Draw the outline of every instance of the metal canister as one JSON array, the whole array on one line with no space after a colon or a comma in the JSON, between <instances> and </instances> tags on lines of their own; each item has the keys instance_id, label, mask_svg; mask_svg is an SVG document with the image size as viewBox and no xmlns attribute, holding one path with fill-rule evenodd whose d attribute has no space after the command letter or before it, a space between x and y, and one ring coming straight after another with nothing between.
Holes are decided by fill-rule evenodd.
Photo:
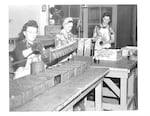
<instances>
[{"instance_id":1,"label":"metal canister","mask_svg":"<svg viewBox=\"0 0 150 116\"><path fill-rule=\"evenodd\" d=\"M38 61L36 62L32 62L31 65L31 74L35 75L39 73L44 71L45 69L44 63L42 61Z\"/></svg>"}]
</instances>

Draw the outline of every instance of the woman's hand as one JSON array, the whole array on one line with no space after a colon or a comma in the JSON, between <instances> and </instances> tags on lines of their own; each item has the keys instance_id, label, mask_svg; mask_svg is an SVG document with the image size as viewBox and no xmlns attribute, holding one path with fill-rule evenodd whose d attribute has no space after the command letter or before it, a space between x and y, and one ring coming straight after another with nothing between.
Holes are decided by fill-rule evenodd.
<instances>
[{"instance_id":1,"label":"woman's hand","mask_svg":"<svg viewBox=\"0 0 150 116\"><path fill-rule=\"evenodd\" d=\"M30 48L23 50L23 52L22 53L24 57L26 57L32 53L33 52L31 48Z\"/></svg>"}]
</instances>

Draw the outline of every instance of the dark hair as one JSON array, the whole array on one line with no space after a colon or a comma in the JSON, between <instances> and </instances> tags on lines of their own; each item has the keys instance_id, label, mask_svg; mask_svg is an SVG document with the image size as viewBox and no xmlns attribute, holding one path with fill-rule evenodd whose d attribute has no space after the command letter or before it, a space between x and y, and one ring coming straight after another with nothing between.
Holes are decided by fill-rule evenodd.
<instances>
[{"instance_id":1,"label":"dark hair","mask_svg":"<svg viewBox=\"0 0 150 116\"><path fill-rule=\"evenodd\" d=\"M103 22L103 18L106 16L110 17L110 20L109 25L111 23L112 19L111 15L109 14L111 13L106 12L102 15L101 20L101 24Z\"/></svg>"},{"instance_id":2,"label":"dark hair","mask_svg":"<svg viewBox=\"0 0 150 116\"><path fill-rule=\"evenodd\" d=\"M22 39L20 40L24 39L24 34L22 33L28 29L26 28L30 26L33 27L38 28L38 25L36 21L34 20L30 20L26 23L25 23L20 33L19 32L19 37Z\"/></svg>"},{"instance_id":3,"label":"dark hair","mask_svg":"<svg viewBox=\"0 0 150 116\"><path fill-rule=\"evenodd\" d=\"M26 23L25 23L22 29L22 31L26 31L27 27L29 26L33 27L38 28L38 26L37 22L33 20L30 20Z\"/></svg>"}]
</instances>

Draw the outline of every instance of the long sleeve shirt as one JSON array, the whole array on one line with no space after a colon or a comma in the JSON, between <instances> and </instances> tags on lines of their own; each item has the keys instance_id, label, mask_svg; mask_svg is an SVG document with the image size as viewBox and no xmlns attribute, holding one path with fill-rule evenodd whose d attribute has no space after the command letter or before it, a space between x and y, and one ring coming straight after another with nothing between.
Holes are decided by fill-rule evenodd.
<instances>
[{"instance_id":1,"label":"long sleeve shirt","mask_svg":"<svg viewBox=\"0 0 150 116\"><path fill-rule=\"evenodd\" d=\"M24 67L26 64L27 58L30 54L26 57L24 56L23 51L30 48L32 49L32 53L31 54L33 53L33 55L35 51L38 51L42 53L42 49L43 49L41 44L38 43L30 44L26 42L28 41L24 40L18 40L16 43L16 47L12 54L13 60L14 58L14 63L18 61L20 61L20 62L15 64L13 67L15 70L19 67Z\"/></svg>"},{"instance_id":2,"label":"long sleeve shirt","mask_svg":"<svg viewBox=\"0 0 150 116\"><path fill-rule=\"evenodd\" d=\"M61 47L59 46L65 45L75 40L74 39L74 38L72 33L70 32L67 33L63 28L60 33L56 35L56 39L55 44L56 47Z\"/></svg>"}]
</instances>

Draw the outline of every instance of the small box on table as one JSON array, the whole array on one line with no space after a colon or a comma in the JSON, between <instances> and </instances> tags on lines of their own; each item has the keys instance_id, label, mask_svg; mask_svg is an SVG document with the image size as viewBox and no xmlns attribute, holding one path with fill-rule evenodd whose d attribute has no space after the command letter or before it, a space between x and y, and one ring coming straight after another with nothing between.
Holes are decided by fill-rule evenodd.
<instances>
[{"instance_id":1,"label":"small box on table","mask_svg":"<svg viewBox=\"0 0 150 116\"><path fill-rule=\"evenodd\" d=\"M117 61L121 59L122 59L122 51L119 49L101 49L96 51L96 55L93 57L99 60L106 60L113 61Z\"/></svg>"},{"instance_id":2,"label":"small box on table","mask_svg":"<svg viewBox=\"0 0 150 116\"><path fill-rule=\"evenodd\" d=\"M137 47L135 46L126 46L121 48L122 52L122 55L125 56L133 55L133 54L137 55Z\"/></svg>"}]
</instances>

